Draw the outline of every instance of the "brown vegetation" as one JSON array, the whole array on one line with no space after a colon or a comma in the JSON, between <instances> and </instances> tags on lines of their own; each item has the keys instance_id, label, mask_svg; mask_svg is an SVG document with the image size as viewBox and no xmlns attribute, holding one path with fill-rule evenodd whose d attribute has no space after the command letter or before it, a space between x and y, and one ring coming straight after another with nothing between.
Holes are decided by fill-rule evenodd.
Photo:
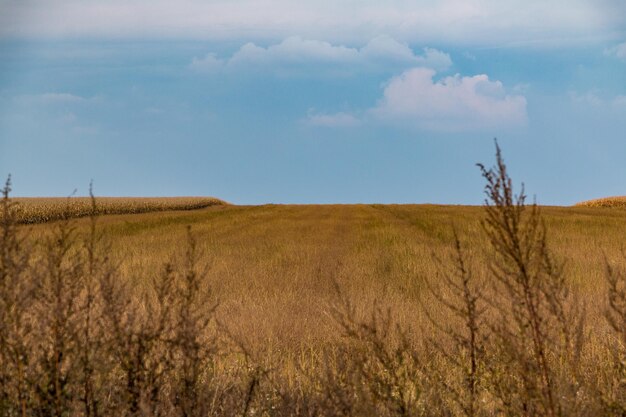
<instances>
[{"instance_id":1,"label":"brown vegetation","mask_svg":"<svg viewBox=\"0 0 626 417\"><path fill-rule=\"evenodd\" d=\"M204 211L96 217L99 205L90 199L89 219L70 219L34 226L19 225L7 182L2 203L0 255L0 416L214 415L317 416L563 416L626 415L626 258L621 251L626 218L622 212L588 208L543 208L526 204L524 192L515 194L498 149L495 168L480 167L487 186L485 207L415 206L216 206Z\"/></svg>"},{"instance_id":2,"label":"brown vegetation","mask_svg":"<svg viewBox=\"0 0 626 417\"><path fill-rule=\"evenodd\" d=\"M619 208L626 207L626 196L616 196L614 197L608 197L590 200L585 201L577 203L575 206L584 207L596 207Z\"/></svg>"},{"instance_id":3,"label":"brown vegetation","mask_svg":"<svg viewBox=\"0 0 626 417\"><path fill-rule=\"evenodd\" d=\"M26 224L42 223L57 220L90 216L93 208L90 197L66 197L28 198L24 197L12 199L15 220L19 223ZM152 212L178 210L192 210L204 208L216 205L225 205L223 201L210 197L146 197L142 198L130 197L99 197L95 210L97 215L110 214L134 214Z\"/></svg>"}]
</instances>

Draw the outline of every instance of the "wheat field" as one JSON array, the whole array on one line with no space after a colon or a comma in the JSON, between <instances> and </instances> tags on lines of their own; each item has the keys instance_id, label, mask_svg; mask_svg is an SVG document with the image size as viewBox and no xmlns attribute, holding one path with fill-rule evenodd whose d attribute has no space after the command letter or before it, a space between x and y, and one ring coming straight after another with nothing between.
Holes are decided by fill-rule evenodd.
<instances>
[{"instance_id":1,"label":"wheat field","mask_svg":"<svg viewBox=\"0 0 626 417\"><path fill-rule=\"evenodd\" d=\"M360 311L365 315L375 300L392 310L402 325L411 328L426 325L418 305L419 296L424 295L423 280L437 275L438 267L433 257L446 257L452 249L454 226L465 244L475 270L486 274L487 241L482 232L483 207L477 206L399 205L297 205L231 206L217 205L205 209L183 212L166 212L103 216L98 220L100 228L111 245L111 253L121 272L138 282L145 282L168 260L178 254L188 224L196 236L203 263L208 266L207 280L220 304L218 315L233 333L261 355L279 355L279 361L307 360L307 355L339 337L326 311L334 295L332 281L337 280L354 298ZM619 260L626 238L626 212L584 207L542 207L549 230L549 241L557 256L564 261L567 279L589 303L587 314L592 322L601 324L604 306L604 256L611 260ZM31 226L34 234L43 236L54 224ZM89 224L88 218L76 221L78 230L86 232Z\"/></svg>"}]
</instances>

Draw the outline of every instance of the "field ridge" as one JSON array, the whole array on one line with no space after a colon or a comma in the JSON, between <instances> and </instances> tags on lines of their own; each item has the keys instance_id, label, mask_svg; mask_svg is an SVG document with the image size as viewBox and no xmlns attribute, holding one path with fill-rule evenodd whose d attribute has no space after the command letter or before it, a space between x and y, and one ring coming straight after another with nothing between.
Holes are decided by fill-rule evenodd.
<instances>
[{"instance_id":1,"label":"field ridge","mask_svg":"<svg viewBox=\"0 0 626 417\"><path fill-rule=\"evenodd\" d=\"M583 201L575 204L576 207L604 207L617 208L626 207L626 196L610 196L612 197L607 197Z\"/></svg>"},{"instance_id":2,"label":"field ridge","mask_svg":"<svg viewBox=\"0 0 626 417\"><path fill-rule=\"evenodd\" d=\"M227 205L225 201L212 197L96 197L96 211L98 215L121 214L135 214L164 211L185 210L195 210L218 205ZM16 219L19 224L33 224L42 223L69 218L78 218L92 215L92 202L90 197L22 197L11 199L16 205Z\"/></svg>"}]
</instances>

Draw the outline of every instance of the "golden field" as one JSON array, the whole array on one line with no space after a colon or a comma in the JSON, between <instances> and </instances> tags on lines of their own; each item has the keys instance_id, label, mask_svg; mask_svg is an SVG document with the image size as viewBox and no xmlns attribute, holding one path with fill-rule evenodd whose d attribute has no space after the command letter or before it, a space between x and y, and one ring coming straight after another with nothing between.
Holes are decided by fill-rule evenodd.
<instances>
[{"instance_id":1,"label":"golden field","mask_svg":"<svg viewBox=\"0 0 626 417\"><path fill-rule=\"evenodd\" d=\"M550 387L563 396L563 409L546 414L548 399L542 392L529 391L508 405L494 390L495 378L513 378L509 383L520 383L515 373L500 374L487 365L476 367L478 394L472 394L472 412L463 407L467 394L461 374L466 368L447 357L446 350L466 355L467 348L444 329L463 325L435 296L452 301L451 288L442 286L442 275L454 269L454 229L459 238L466 268L483 284L494 273L489 263L495 256L484 229L485 207L470 206L416 205L287 205L244 206L215 204L196 210L100 215L95 225L106 252L106 262L114 266L114 276L125 283L126 292L136 295L138 322L124 311L116 320L146 327L165 307L159 304L158 280L166 263L183 266L188 225L195 240L202 298L196 300L198 311L217 305L211 316L210 335L201 338L221 345L224 352L211 351L209 383L212 400L202 397L211 410L186 415L497 415L501 407L536 407L530 415L601 415L620 415L623 398L620 371L612 361L613 332L605 317L610 302L607 293L607 264L622 265L626 211L589 207L540 207L554 261L562 266L568 308L576 303L584 313L583 343L576 360L576 376L562 374L557 365L554 380L577 381L572 404L567 400L571 387ZM50 237L69 227L76 242L88 240L94 223L87 217L65 223L57 221L19 227L33 241L53 252ZM159 358L138 367L158 371L169 349L165 343L149 354ZM160 415L155 411L142 411L140 404L125 406L113 402L111 410L132 410L127 415ZM143 382L165 396L171 389L170 382ZM104 375L124 381L123 367ZM164 399L151 400L137 394L146 404L161 404ZM498 311L489 311L485 320L497 320ZM549 360L565 363L572 358L556 357ZM497 361L483 363L500 366L503 358L496 355ZM148 337L143 329L131 337ZM188 273L180 274L175 282L183 282ZM106 206L106 199L97 199L98 206ZM496 291L486 285L485 293Z\"/></svg>"},{"instance_id":2,"label":"golden field","mask_svg":"<svg viewBox=\"0 0 626 417\"><path fill-rule=\"evenodd\" d=\"M139 282L145 281L173 256L180 254L188 224L197 238L203 262L210 266L206 276L215 295L220 301L219 317L236 334L264 353L281 352L281 359L297 358L304 352L310 352L337 337L326 311L334 293L332 282L334 278L353 295L362 310L367 310L374 300L391 308L403 325L415 326L422 321L417 299L424 294L423 281L438 274L438 268L433 256L445 257L451 250L453 242L452 226L457 229L476 270L486 272L487 241L481 230L483 207L422 205L305 205L221 206L192 211L103 216L97 222L110 244L112 257L119 265L121 273ZM617 261L626 240L626 212L574 207L543 207L543 211L549 230L549 241L557 256L566 262L567 278L589 302L589 315L594 323L600 322L604 304L604 256ZM46 233L52 224L32 226L32 233ZM77 221L79 231L88 229L88 218Z\"/></svg>"}]
</instances>

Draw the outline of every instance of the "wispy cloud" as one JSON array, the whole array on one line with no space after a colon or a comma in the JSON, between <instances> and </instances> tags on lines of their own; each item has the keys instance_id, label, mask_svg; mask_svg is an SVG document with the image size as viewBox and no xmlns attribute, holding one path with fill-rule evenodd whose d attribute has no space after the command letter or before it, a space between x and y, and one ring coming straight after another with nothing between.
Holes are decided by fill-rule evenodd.
<instances>
[{"instance_id":1,"label":"wispy cloud","mask_svg":"<svg viewBox=\"0 0 626 417\"><path fill-rule=\"evenodd\" d=\"M495 0L387 1L365 0L357 2L338 2L334 0L262 0L182 0L175 2L164 0L101 0L97 2L72 0L34 0L24 1L0 0L0 36L37 37L153 37L217 39L278 39L297 34L310 38L340 41L362 41L381 33L387 33L398 39L421 43L459 42L466 44L497 44L545 39L547 34L554 39L579 39L583 37L609 36L624 26L626 19L626 7L622 0Z\"/></svg>"},{"instance_id":2,"label":"wispy cloud","mask_svg":"<svg viewBox=\"0 0 626 417\"><path fill-rule=\"evenodd\" d=\"M607 55L614 56L622 60L626 61L626 42L622 43L609 48L605 49L605 54Z\"/></svg>"},{"instance_id":3,"label":"wispy cloud","mask_svg":"<svg viewBox=\"0 0 626 417\"><path fill-rule=\"evenodd\" d=\"M578 104L582 104L594 106L600 106L606 104L605 100L599 96L597 91L589 91L583 94L573 91L569 92L569 94L571 101Z\"/></svg>"},{"instance_id":4,"label":"wispy cloud","mask_svg":"<svg viewBox=\"0 0 626 417\"><path fill-rule=\"evenodd\" d=\"M526 100L523 95L511 95L506 92L501 82L489 80L488 76L483 74L469 77L457 75L444 78L438 81L433 80L435 70L424 68L413 68L391 79L384 90L382 99L370 112L375 118L386 123L406 125L422 129L440 131L456 131L479 130L501 127L512 127L524 125L527 119Z\"/></svg>"},{"instance_id":5,"label":"wispy cloud","mask_svg":"<svg viewBox=\"0 0 626 417\"><path fill-rule=\"evenodd\" d=\"M16 101L21 102L31 103L48 104L52 105L57 104L73 104L85 102L89 99L76 95L69 93L51 93L46 93L34 95L23 95L15 97Z\"/></svg>"},{"instance_id":6,"label":"wispy cloud","mask_svg":"<svg viewBox=\"0 0 626 417\"><path fill-rule=\"evenodd\" d=\"M569 96L572 102L579 105L589 106L599 108L603 108L626 109L626 95L616 95L604 94L598 90L592 90L582 93L571 91L569 92Z\"/></svg>"},{"instance_id":7,"label":"wispy cloud","mask_svg":"<svg viewBox=\"0 0 626 417\"><path fill-rule=\"evenodd\" d=\"M310 112L308 116L305 120L305 123L311 126L337 128L353 127L361 124L361 120L355 116L349 113L342 112L331 114L322 114Z\"/></svg>"},{"instance_id":8,"label":"wispy cloud","mask_svg":"<svg viewBox=\"0 0 626 417\"><path fill-rule=\"evenodd\" d=\"M208 53L205 57L201 58L194 57L190 65L190 68L195 71L209 73L217 72L223 69L225 64L224 60L217 58L216 53Z\"/></svg>"},{"instance_id":9,"label":"wispy cloud","mask_svg":"<svg viewBox=\"0 0 626 417\"><path fill-rule=\"evenodd\" d=\"M448 54L432 48L424 48L422 54L417 54L407 45L388 36L378 36L369 41L365 46L358 48L336 45L324 41L304 39L300 37L290 37L279 43L264 47L251 43L245 44L229 58L221 59L211 52L202 58L194 58L190 65L191 69L201 72L214 72L228 70L249 70L258 71L263 70L278 71L303 69L310 70L309 65L326 66L333 72L339 68L345 71L375 71L391 67L400 67L423 66L443 71L452 65L452 60Z\"/></svg>"},{"instance_id":10,"label":"wispy cloud","mask_svg":"<svg viewBox=\"0 0 626 417\"><path fill-rule=\"evenodd\" d=\"M97 96L91 97L86 97L67 92L47 92L39 94L28 94L0 97L0 109L4 110L4 116L11 118L13 123L22 124L26 126L37 125L47 125L49 129L82 135L95 134L99 132L91 117L102 102L101 98Z\"/></svg>"}]
</instances>

